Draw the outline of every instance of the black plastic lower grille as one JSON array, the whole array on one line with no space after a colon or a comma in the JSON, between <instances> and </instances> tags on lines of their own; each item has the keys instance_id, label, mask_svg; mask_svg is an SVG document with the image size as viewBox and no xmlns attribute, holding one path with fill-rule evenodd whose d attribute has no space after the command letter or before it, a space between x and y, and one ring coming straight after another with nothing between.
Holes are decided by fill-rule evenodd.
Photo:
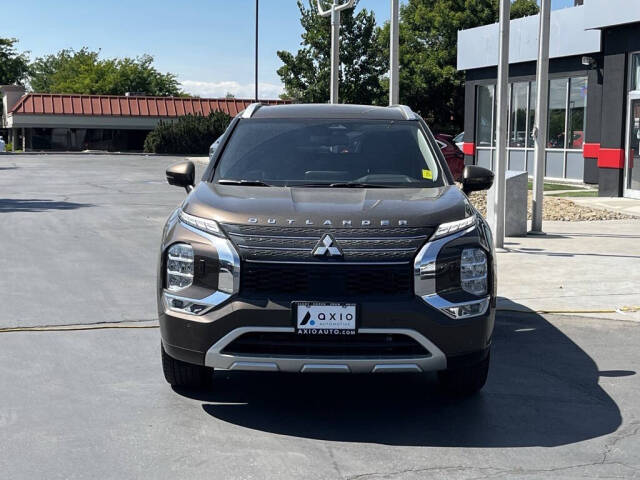
<instances>
[{"instance_id":1,"label":"black plastic lower grille","mask_svg":"<svg viewBox=\"0 0 640 480\"><path fill-rule=\"evenodd\" d=\"M390 265L308 265L245 262L241 269L241 289L243 293L251 295L263 295L296 294L302 299L307 299L331 296L338 297L346 297L358 295L411 295L412 287L412 273L410 264Z\"/></svg>"},{"instance_id":2,"label":"black plastic lower grille","mask_svg":"<svg viewBox=\"0 0 640 480\"><path fill-rule=\"evenodd\" d=\"M251 356L297 356L320 357L333 357L404 358L429 356L430 354L424 347L411 337L400 334L361 334L337 336L321 335L302 335L295 333L252 332L244 334L225 347L222 353L234 355Z\"/></svg>"}]
</instances>

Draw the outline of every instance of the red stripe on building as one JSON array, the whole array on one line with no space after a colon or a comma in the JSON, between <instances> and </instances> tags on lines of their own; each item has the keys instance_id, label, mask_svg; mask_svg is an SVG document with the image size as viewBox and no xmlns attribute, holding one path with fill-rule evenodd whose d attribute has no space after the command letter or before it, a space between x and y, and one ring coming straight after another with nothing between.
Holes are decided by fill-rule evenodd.
<instances>
[{"instance_id":1,"label":"red stripe on building","mask_svg":"<svg viewBox=\"0 0 640 480\"><path fill-rule=\"evenodd\" d=\"M624 150L617 148L600 148L598 156L598 167L603 168L607 168L620 169L624 168L624 163L625 159Z\"/></svg>"},{"instance_id":2,"label":"red stripe on building","mask_svg":"<svg viewBox=\"0 0 640 480\"><path fill-rule=\"evenodd\" d=\"M464 142L462 148L463 154L473 156L475 153L475 144L471 142Z\"/></svg>"},{"instance_id":3,"label":"red stripe on building","mask_svg":"<svg viewBox=\"0 0 640 480\"><path fill-rule=\"evenodd\" d=\"M597 158L599 157L600 145L599 143L584 143L583 150L583 157L586 158Z\"/></svg>"}]
</instances>

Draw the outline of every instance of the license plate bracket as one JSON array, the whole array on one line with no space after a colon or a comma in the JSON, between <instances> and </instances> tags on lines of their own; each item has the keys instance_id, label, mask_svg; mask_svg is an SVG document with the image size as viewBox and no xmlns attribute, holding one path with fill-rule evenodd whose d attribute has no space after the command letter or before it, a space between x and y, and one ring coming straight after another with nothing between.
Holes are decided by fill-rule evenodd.
<instances>
[{"instance_id":1,"label":"license plate bracket","mask_svg":"<svg viewBox=\"0 0 640 480\"><path fill-rule=\"evenodd\" d=\"M357 327L357 305L350 303L320 302L304 302L293 302L292 306L294 325L296 333L310 335L355 335Z\"/></svg>"}]
</instances>

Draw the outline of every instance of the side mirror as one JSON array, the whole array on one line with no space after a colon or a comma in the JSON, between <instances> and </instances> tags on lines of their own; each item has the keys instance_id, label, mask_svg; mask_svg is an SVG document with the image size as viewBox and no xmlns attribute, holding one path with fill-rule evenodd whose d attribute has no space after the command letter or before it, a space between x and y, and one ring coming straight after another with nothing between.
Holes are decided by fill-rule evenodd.
<instances>
[{"instance_id":1,"label":"side mirror","mask_svg":"<svg viewBox=\"0 0 640 480\"><path fill-rule=\"evenodd\" d=\"M187 193L191 192L193 190L195 183L195 167L192 161L183 161L169 166L166 171L166 176L167 182L171 185L182 187L186 189Z\"/></svg>"},{"instance_id":2,"label":"side mirror","mask_svg":"<svg viewBox=\"0 0 640 480\"><path fill-rule=\"evenodd\" d=\"M465 194L468 194L474 191L488 190L493 185L494 177L494 173L490 170L477 166L469 165L464 168L462 179L462 189Z\"/></svg>"}]
</instances>

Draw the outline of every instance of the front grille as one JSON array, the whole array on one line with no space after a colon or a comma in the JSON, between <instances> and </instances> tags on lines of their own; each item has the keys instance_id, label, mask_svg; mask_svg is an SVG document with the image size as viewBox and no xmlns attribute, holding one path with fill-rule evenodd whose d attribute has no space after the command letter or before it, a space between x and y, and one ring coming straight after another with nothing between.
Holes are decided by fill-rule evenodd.
<instances>
[{"instance_id":1,"label":"front grille","mask_svg":"<svg viewBox=\"0 0 640 480\"><path fill-rule=\"evenodd\" d=\"M390 265L346 265L336 264L300 265L284 263L260 263L244 262L241 268L241 292L250 296L274 296L295 294L301 300L331 297L349 297L357 295L377 296L382 295L412 295L412 273L410 264Z\"/></svg>"},{"instance_id":2,"label":"front grille","mask_svg":"<svg viewBox=\"0 0 640 480\"><path fill-rule=\"evenodd\" d=\"M242 335L225 347L221 353L239 356L302 356L314 358L329 357L406 358L430 356L429 352L413 338L402 334L362 334L335 336L321 335L301 335L294 333L258 332L251 332Z\"/></svg>"},{"instance_id":3,"label":"front grille","mask_svg":"<svg viewBox=\"0 0 640 480\"><path fill-rule=\"evenodd\" d=\"M343 254L339 261L365 263L378 262L410 262L434 230L430 228L400 227L343 228L291 227L252 225L241 225L223 224L223 228L237 248L242 258L249 261L298 262L326 263L329 259L316 257L311 253L322 237L326 234L332 235Z\"/></svg>"}]
</instances>

